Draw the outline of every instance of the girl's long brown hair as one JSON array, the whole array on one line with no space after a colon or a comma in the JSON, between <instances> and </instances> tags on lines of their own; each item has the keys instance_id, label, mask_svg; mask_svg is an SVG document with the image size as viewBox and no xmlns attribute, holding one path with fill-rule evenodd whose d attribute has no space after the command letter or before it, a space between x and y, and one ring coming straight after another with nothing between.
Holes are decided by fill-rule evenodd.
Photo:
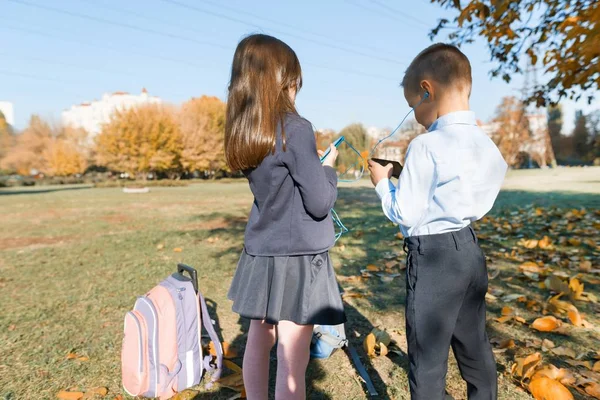
<instances>
[{"instance_id":1,"label":"girl's long brown hair","mask_svg":"<svg viewBox=\"0 0 600 400\"><path fill-rule=\"evenodd\" d=\"M267 155L275 151L277 124L282 124L283 143L285 147L285 136L283 130L283 118L287 112L296 113L296 109L288 93L290 89L300 90L302 83L300 63L294 51L285 43L271 36L259 34L246 37L238 45L233 58L227 105L225 129L225 157L230 168L235 171L250 169L258 166Z\"/></svg>"}]
</instances>

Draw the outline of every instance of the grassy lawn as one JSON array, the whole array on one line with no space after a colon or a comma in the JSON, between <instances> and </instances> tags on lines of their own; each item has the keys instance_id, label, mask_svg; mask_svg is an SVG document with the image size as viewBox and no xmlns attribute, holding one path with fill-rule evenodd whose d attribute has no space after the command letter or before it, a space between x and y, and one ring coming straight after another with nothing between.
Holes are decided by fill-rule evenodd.
<instances>
[{"instance_id":1,"label":"grassy lawn","mask_svg":"<svg viewBox=\"0 0 600 400\"><path fill-rule=\"evenodd\" d=\"M209 301L223 339L243 353L247 324L232 313L226 295L243 242L243 232L252 197L245 182L209 183L173 188L153 188L149 194L124 194L118 189L94 189L80 186L0 190L0 364L0 399L52 399L61 390L72 387L86 389L106 385L113 397L120 392L120 355L123 316L136 299L174 270L177 262L184 262L198 268L201 288ZM502 297L518 293L543 306L550 296L549 290L519 273L519 265L530 259L569 276L578 275L586 290L600 298L599 266L600 168L511 172L490 218L476 224L490 262L490 287L497 300L488 302L488 328L492 339L515 339L516 348L497 352L501 399L531 399L507 374L516 355L541 350L535 339L550 339L557 345L567 345L578 353L600 350L598 329L572 327L565 317L568 334L540 333L519 322L500 323L494 320L507 304L530 323L543 313L517 299L505 304ZM375 192L365 183L341 186L336 210L350 230L331 251L343 289L358 296L345 298L348 317L347 334L362 355L382 399L407 399L407 358L396 354L369 360L362 350L362 339L375 327L388 329L405 351L404 320L405 283L402 276L386 283L376 276L362 279L360 270L371 264L383 269L386 262L398 260L390 269L399 273L404 265L401 241L395 237L397 229L383 217ZM328 360L311 362L308 374L308 399L367 399L364 388L346 355L340 351ZM451 356L447 390L454 399L466 398L465 387ZM594 302L574 302L588 322L600 328L600 308ZM554 244L553 249L528 249L517 243L522 239L542 239L546 234ZM226 388L197 396L201 399L227 399L235 393ZM544 360L559 366L578 370L551 352L543 352ZM592 261L592 272L579 272L581 261ZM83 361L65 359L70 351L90 359ZM571 209L585 208L586 215L573 214ZM574 398L585 398L573 390Z\"/></svg>"}]
</instances>

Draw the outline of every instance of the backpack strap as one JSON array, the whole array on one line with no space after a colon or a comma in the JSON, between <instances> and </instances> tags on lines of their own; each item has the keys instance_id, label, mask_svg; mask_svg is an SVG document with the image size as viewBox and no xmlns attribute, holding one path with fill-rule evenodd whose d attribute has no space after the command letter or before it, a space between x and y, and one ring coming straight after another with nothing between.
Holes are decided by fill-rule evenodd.
<instances>
[{"instance_id":1,"label":"backpack strap","mask_svg":"<svg viewBox=\"0 0 600 400\"><path fill-rule=\"evenodd\" d=\"M321 340L330 346L336 349L342 348L348 345L348 340L341 336L335 336L326 330L321 329L321 325L315 325L313 333L313 343L317 341L317 340Z\"/></svg>"},{"instance_id":2,"label":"backpack strap","mask_svg":"<svg viewBox=\"0 0 600 400\"><path fill-rule=\"evenodd\" d=\"M208 355L204 358L203 362L206 369L212 372L211 383L216 381L219 379L222 372L223 356L223 351L221 343L216 333L204 298L201 292L198 290L198 296L201 308L203 325L213 343L216 353L216 368L211 364L212 356Z\"/></svg>"}]
</instances>

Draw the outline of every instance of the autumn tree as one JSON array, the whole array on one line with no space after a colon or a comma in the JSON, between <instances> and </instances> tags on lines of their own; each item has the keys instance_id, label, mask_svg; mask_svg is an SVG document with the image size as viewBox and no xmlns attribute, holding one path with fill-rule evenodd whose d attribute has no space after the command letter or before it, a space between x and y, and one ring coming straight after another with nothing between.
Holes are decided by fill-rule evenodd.
<instances>
[{"instance_id":1,"label":"autumn tree","mask_svg":"<svg viewBox=\"0 0 600 400\"><path fill-rule=\"evenodd\" d=\"M530 136L528 119L525 116L525 109L523 103L514 97L504 97L496 112L496 116L494 120L498 126L493 138L508 165L511 166L517 166L519 159L519 154L523 145L529 140Z\"/></svg>"},{"instance_id":2,"label":"autumn tree","mask_svg":"<svg viewBox=\"0 0 600 400\"><path fill-rule=\"evenodd\" d=\"M180 166L180 159L182 148L181 132L172 109L161 105L151 104L115 112L110 121L102 127L101 133L96 137L96 160L98 165L105 166L115 171L126 172L134 176L141 176L146 177L149 172L173 174Z\"/></svg>"},{"instance_id":3,"label":"autumn tree","mask_svg":"<svg viewBox=\"0 0 600 400\"><path fill-rule=\"evenodd\" d=\"M43 152L43 156L45 163L44 172L51 176L67 176L84 173L88 165L89 151L86 141L88 134L84 129L66 126L57 128L56 132L49 140L46 147Z\"/></svg>"},{"instance_id":4,"label":"autumn tree","mask_svg":"<svg viewBox=\"0 0 600 400\"><path fill-rule=\"evenodd\" d=\"M344 136L346 142L353 146L362 155L363 159L367 157L371 146L371 140L367 133L367 131L363 125L358 123L355 123L347 126L340 131L337 137ZM342 145L338 148L339 154L337 162L340 167L341 172L345 172L346 169L359 168L361 167L360 158L348 145Z\"/></svg>"},{"instance_id":5,"label":"autumn tree","mask_svg":"<svg viewBox=\"0 0 600 400\"><path fill-rule=\"evenodd\" d=\"M224 152L225 103L216 97L203 96L199 98L194 98L183 104L178 116L183 146L181 154L181 165L186 172L200 171L214 171L227 169Z\"/></svg>"},{"instance_id":6,"label":"autumn tree","mask_svg":"<svg viewBox=\"0 0 600 400\"><path fill-rule=\"evenodd\" d=\"M38 171L44 171L46 164L44 157L44 153L53 135L51 126L39 116L33 115L30 119L28 126L21 134L16 137L14 145L6 156L1 160L0 165L2 169L14 172L23 175L29 175L33 172Z\"/></svg>"},{"instance_id":7,"label":"autumn tree","mask_svg":"<svg viewBox=\"0 0 600 400\"><path fill-rule=\"evenodd\" d=\"M3 113L0 110L0 161L7 153L8 155L9 149L13 147L14 141L13 132L12 127L8 123Z\"/></svg>"},{"instance_id":8,"label":"autumn tree","mask_svg":"<svg viewBox=\"0 0 600 400\"><path fill-rule=\"evenodd\" d=\"M321 150L326 150L329 145L335 141L336 133L332 130L325 129L323 130L315 130L315 139L317 144L317 148Z\"/></svg>"},{"instance_id":9,"label":"autumn tree","mask_svg":"<svg viewBox=\"0 0 600 400\"><path fill-rule=\"evenodd\" d=\"M588 103L592 102L594 91L600 90L600 2L591 0L469 0L465 1L453 0L430 0L445 8L456 11L456 15L453 20L441 19L436 28L432 30L430 35L433 39L441 33L447 33L450 40L458 45L473 42L476 36L481 36L486 40L492 59L497 65L491 72L491 76L501 76L505 81L510 82L515 73L522 73L523 57L527 56L534 66L541 65L544 74L549 80L534 89L528 100L539 105L550 104L554 100L566 97L577 100L585 93L590 93L587 97Z\"/></svg>"}]
</instances>

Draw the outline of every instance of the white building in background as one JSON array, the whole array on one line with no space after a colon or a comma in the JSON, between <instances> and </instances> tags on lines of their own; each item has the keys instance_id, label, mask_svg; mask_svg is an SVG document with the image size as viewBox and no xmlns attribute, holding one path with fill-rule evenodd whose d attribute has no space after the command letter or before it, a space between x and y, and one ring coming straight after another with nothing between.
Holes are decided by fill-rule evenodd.
<instances>
[{"instance_id":1,"label":"white building in background","mask_svg":"<svg viewBox=\"0 0 600 400\"><path fill-rule=\"evenodd\" d=\"M9 125L14 126L14 108L12 103L8 102L0 101L0 112L4 115L6 120Z\"/></svg>"},{"instance_id":2,"label":"white building in background","mask_svg":"<svg viewBox=\"0 0 600 400\"><path fill-rule=\"evenodd\" d=\"M63 124L77 128L84 128L90 135L90 140L100 132L102 124L108 123L114 112L126 110L136 106L147 104L157 104L162 103L161 99L157 97L149 95L146 89L142 89L141 94L136 95L125 92L115 92L111 94L104 94L101 100L95 100L92 102L85 102L78 105L74 105L69 109L62 112L61 119Z\"/></svg>"}]
</instances>

